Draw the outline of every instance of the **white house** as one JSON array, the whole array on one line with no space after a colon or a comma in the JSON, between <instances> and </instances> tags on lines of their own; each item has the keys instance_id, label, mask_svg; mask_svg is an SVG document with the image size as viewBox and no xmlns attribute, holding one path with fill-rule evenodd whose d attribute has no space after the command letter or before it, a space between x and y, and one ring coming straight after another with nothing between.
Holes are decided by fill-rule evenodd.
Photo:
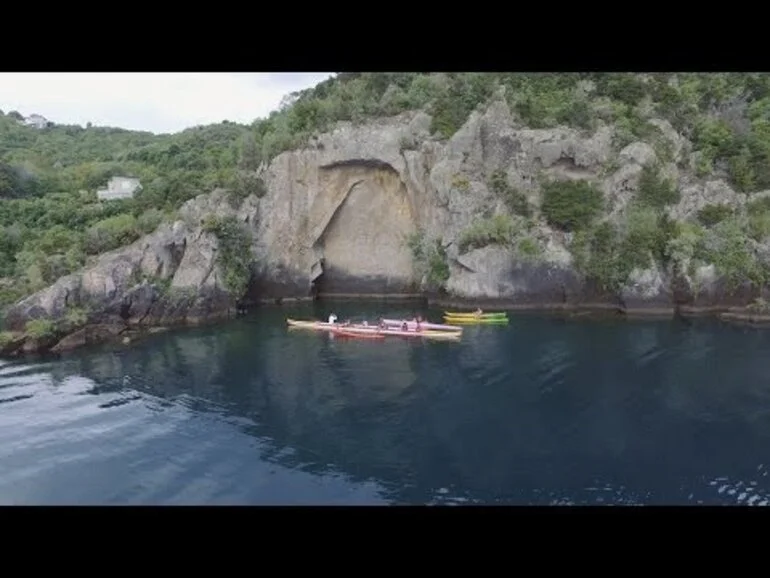
<instances>
[{"instance_id":1,"label":"white house","mask_svg":"<svg viewBox=\"0 0 770 578\"><path fill-rule=\"evenodd\" d=\"M41 115L37 114L33 114L23 120L23 124L27 126L33 127L38 129L42 129L47 127L49 121Z\"/></svg>"},{"instance_id":2,"label":"white house","mask_svg":"<svg viewBox=\"0 0 770 578\"><path fill-rule=\"evenodd\" d=\"M132 198L135 192L141 189L140 181L138 178L120 177L112 177L109 181L106 189L97 190L97 196L99 200L110 200Z\"/></svg>"}]
</instances>

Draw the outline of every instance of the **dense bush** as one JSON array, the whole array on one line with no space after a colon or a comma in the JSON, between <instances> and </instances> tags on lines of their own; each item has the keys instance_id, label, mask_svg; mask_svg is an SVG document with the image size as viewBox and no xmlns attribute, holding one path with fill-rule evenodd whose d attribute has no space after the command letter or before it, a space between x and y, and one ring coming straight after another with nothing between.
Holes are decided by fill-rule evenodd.
<instances>
[{"instance_id":1,"label":"dense bush","mask_svg":"<svg viewBox=\"0 0 770 578\"><path fill-rule=\"evenodd\" d=\"M720 275L724 276L730 287L734 288L747 281L757 286L764 286L770 279L768 268L757 257L746 234L744 226L738 218L730 218L719 223L713 229L706 231L697 248L697 255L705 262L714 264Z\"/></svg>"},{"instance_id":2,"label":"dense bush","mask_svg":"<svg viewBox=\"0 0 770 578\"><path fill-rule=\"evenodd\" d=\"M93 226L86 230L83 244L86 254L94 255L109 251L131 243L142 235L136 218L131 214L121 214L97 222Z\"/></svg>"},{"instance_id":3,"label":"dense bush","mask_svg":"<svg viewBox=\"0 0 770 578\"><path fill-rule=\"evenodd\" d=\"M518 256L526 260L535 261L541 257L542 253L542 248L536 239L526 236L519 239L516 244L516 248Z\"/></svg>"},{"instance_id":4,"label":"dense bush","mask_svg":"<svg viewBox=\"0 0 770 578\"><path fill-rule=\"evenodd\" d=\"M411 252L418 274L425 276L429 285L436 289L443 290L447 281L450 277L450 273L446 250L440 239L426 240L423 232L419 231L407 237L406 244Z\"/></svg>"},{"instance_id":5,"label":"dense bush","mask_svg":"<svg viewBox=\"0 0 770 578\"><path fill-rule=\"evenodd\" d=\"M498 214L490 218L477 220L462 233L458 241L458 249L461 253L495 244L506 246L511 243L517 231L516 223L507 215Z\"/></svg>"},{"instance_id":6,"label":"dense bush","mask_svg":"<svg viewBox=\"0 0 770 578\"><path fill-rule=\"evenodd\" d=\"M602 211L604 207L603 193L590 183L582 180L577 181L553 181L542 184L542 196L541 211L550 225L566 231L575 231L587 228Z\"/></svg>"},{"instance_id":7,"label":"dense bush","mask_svg":"<svg viewBox=\"0 0 770 578\"><path fill-rule=\"evenodd\" d=\"M710 227L723 221L733 215L733 208L725 204L707 204L697 212L697 218L700 223L706 227Z\"/></svg>"},{"instance_id":8,"label":"dense bush","mask_svg":"<svg viewBox=\"0 0 770 578\"><path fill-rule=\"evenodd\" d=\"M224 278L224 285L236 300L244 296L251 274L250 268L251 238L247 229L234 217L223 218L211 216L204 223L204 231L214 234L219 241L218 254L218 262Z\"/></svg>"},{"instance_id":9,"label":"dense bush","mask_svg":"<svg viewBox=\"0 0 770 578\"><path fill-rule=\"evenodd\" d=\"M770 237L770 197L763 197L750 202L746 206L746 210L748 221L748 233L749 237L757 241L762 241Z\"/></svg>"},{"instance_id":10,"label":"dense bush","mask_svg":"<svg viewBox=\"0 0 770 578\"><path fill-rule=\"evenodd\" d=\"M621 248L622 257L631 267L648 268L653 262L666 265L668 258L667 249L669 242L677 235L676 224L666 214L643 206L633 206L627 215L625 236Z\"/></svg>"},{"instance_id":11,"label":"dense bush","mask_svg":"<svg viewBox=\"0 0 770 578\"><path fill-rule=\"evenodd\" d=\"M533 213L532 208L527 198L524 194L512 187L503 171L496 171L491 175L489 184L490 188L501 198L512 213L518 215L525 217L530 217Z\"/></svg>"},{"instance_id":12,"label":"dense bush","mask_svg":"<svg viewBox=\"0 0 770 578\"><path fill-rule=\"evenodd\" d=\"M770 212L770 196L765 196L753 200L746 204L746 210L749 215L755 215L763 213Z\"/></svg>"},{"instance_id":13,"label":"dense bush","mask_svg":"<svg viewBox=\"0 0 770 578\"><path fill-rule=\"evenodd\" d=\"M53 336L56 330L56 326L54 322L48 319L35 319L27 322L25 328L25 333L30 337L34 339L44 339Z\"/></svg>"},{"instance_id":14,"label":"dense bush","mask_svg":"<svg viewBox=\"0 0 770 578\"><path fill-rule=\"evenodd\" d=\"M595 227L580 230L575 234L570 248L573 254L576 268L588 279L604 290L613 291L617 290L627 278L631 268L629 264L620 259L621 234L610 222L604 222Z\"/></svg>"},{"instance_id":15,"label":"dense bush","mask_svg":"<svg viewBox=\"0 0 770 578\"><path fill-rule=\"evenodd\" d=\"M620 289L634 269L646 269L658 264L666 266L671 260L671 244L678 234L677 224L664 213L642 205L632 205L627 212L626 218L621 227L605 222L578 231L573 240L571 247L578 270L604 290L609 291L616 291Z\"/></svg>"},{"instance_id":16,"label":"dense bush","mask_svg":"<svg viewBox=\"0 0 770 578\"><path fill-rule=\"evenodd\" d=\"M681 200L681 194L676 185L662 176L658 167L654 166L645 166L640 176L638 193L637 198L639 202L652 208L661 209L669 205L675 205Z\"/></svg>"}]
</instances>

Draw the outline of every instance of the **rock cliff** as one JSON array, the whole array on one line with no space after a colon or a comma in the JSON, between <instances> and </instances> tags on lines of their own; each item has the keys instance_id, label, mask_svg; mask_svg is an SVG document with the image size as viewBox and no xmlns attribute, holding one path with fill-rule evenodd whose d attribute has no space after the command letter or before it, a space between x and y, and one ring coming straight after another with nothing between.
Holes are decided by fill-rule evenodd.
<instances>
[{"instance_id":1,"label":"rock cliff","mask_svg":"<svg viewBox=\"0 0 770 578\"><path fill-rule=\"evenodd\" d=\"M687 256L679 260L681 275L655 264L633 269L617 291L598 290L577 268L571 245L574 235L548 225L539 210L543 182L581 179L595 184L603 193L607 220L622 224L629 203L635 198L644 167L661 166L661 172L681 190L681 201L666 209L669 218L680 221L692 218L704 206L717 203L739 208L747 197L736 193L721 179L700 180L692 176L690 144L664 120L650 119L669 158L660 159L651 143L634 142L616 151L613 126L602 126L591 135L568 129L532 130L519 126L502 98L482 110L476 111L451 139L440 143L429 134L430 117L421 111L360 126L343 123L333 132L316 137L306 149L280 154L264 173L269 192L260 202L261 216L255 227L256 282L263 297L306 296L314 281L323 292L379 293L434 290L441 284L449 296L479 300L501 300L524 305L608 303L621 307L673 309L677 304L706 306L745 302L757 296L738 289L728 292L711 263L689 268ZM511 237L507 243L464 248L461 241L481 222L494 223L496 219ZM521 192L532 211L528 218L514 213L503 195L488 183L495 174L504 176L506 190ZM431 280L425 264L432 256L434 269L447 265L443 278Z\"/></svg>"},{"instance_id":2,"label":"rock cliff","mask_svg":"<svg viewBox=\"0 0 770 578\"><path fill-rule=\"evenodd\" d=\"M623 230L646 167L655 167L682 194L663 211L671 222L684 222L708 205L724 205L738 211L747 201L719 178L695 178L690 144L664 120L648 119L657 130L655 142L634 142L618 148L614 126L601 124L591 135L566 128L534 130L519 125L502 97L477 110L447 142L430 135L431 117L424 112L411 112L361 125L341 123L331 132L314 137L305 148L280 154L258 172L266 186L264 196L249 195L237 208L227 191L218 190L185 203L175 223L166 223L134 244L103 255L80 271L23 300L9 310L5 324L13 331L23 332L31 319L55 324L44 343L64 346L86 342L86 325L126 328L198 321L231 315L240 299L307 298L312 292L370 294L427 292L452 297L525 306L601 304L622 309L665 309L747 304L760 295L748 283L728 285L716 264L696 259L685 231L669 236L664 266L650 254L626 269L616 284L600 282L587 271L577 248L580 234L548 223L543 211L543 188L550 182L591 183L603 196L600 219ZM251 240L241 250L252 262L251 279L245 291L231 289L221 258L221 240L205 223L213 216L239 223ZM749 249L762 262L770 251L753 241ZM5 352L25 347L19 339L5 345ZM26 348L35 349L37 341L29 336ZM84 312L75 323L72 310Z\"/></svg>"}]
</instances>

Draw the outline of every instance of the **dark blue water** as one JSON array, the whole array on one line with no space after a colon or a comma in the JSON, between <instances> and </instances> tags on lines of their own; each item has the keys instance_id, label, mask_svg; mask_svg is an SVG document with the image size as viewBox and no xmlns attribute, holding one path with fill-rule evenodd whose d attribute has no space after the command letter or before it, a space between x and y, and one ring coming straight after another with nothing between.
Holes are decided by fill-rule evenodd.
<instances>
[{"instance_id":1,"label":"dark blue water","mask_svg":"<svg viewBox=\"0 0 770 578\"><path fill-rule=\"evenodd\" d=\"M78 352L54 360L1 362L0 371L0 504L769 504L770 488L770 333L729 327L710 320L693 323L568 320L527 315L512 318L509 327L467 327L461 343L339 341L322 334L286 330L285 317L326 316L333 307L340 317L357 313L398 315L398 306L328 305L267 309L225 325L159 334L139 343Z\"/></svg>"}]
</instances>

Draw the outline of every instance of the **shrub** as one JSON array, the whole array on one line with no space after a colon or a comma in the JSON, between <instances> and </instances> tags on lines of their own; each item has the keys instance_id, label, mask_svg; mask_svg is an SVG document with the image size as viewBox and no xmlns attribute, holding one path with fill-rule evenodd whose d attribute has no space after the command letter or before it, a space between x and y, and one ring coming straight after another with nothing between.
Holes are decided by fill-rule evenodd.
<instances>
[{"instance_id":1,"label":"shrub","mask_svg":"<svg viewBox=\"0 0 770 578\"><path fill-rule=\"evenodd\" d=\"M756 286L764 286L768 278L768 270L756 257L740 222L737 218L731 218L723 221L707 232L703 238L697 251L697 255L707 262L713 263L719 273L724 276L730 288L736 288L741 282L749 281Z\"/></svg>"},{"instance_id":2,"label":"shrub","mask_svg":"<svg viewBox=\"0 0 770 578\"><path fill-rule=\"evenodd\" d=\"M458 173L453 176L451 184L453 188L466 192L470 190L470 183L467 177L463 175Z\"/></svg>"},{"instance_id":3,"label":"shrub","mask_svg":"<svg viewBox=\"0 0 770 578\"><path fill-rule=\"evenodd\" d=\"M677 223L675 233L666 245L666 252L670 261L674 264L674 268L681 273L688 273L692 275L699 259L697 259L703 236L705 233L704 229L699 225L690 223Z\"/></svg>"},{"instance_id":4,"label":"shrub","mask_svg":"<svg viewBox=\"0 0 770 578\"><path fill-rule=\"evenodd\" d=\"M747 306L747 310L754 313L761 314L768 314L770 311L770 303L762 297L757 297L752 303Z\"/></svg>"},{"instance_id":5,"label":"shrub","mask_svg":"<svg viewBox=\"0 0 770 578\"><path fill-rule=\"evenodd\" d=\"M156 230L163 220L165 215L161 210L154 208L150 208L142 213L137 220L137 226L140 231L145 234L151 233Z\"/></svg>"},{"instance_id":6,"label":"shrub","mask_svg":"<svg viewBox=\"0 0 770 578\"><path fill-rule=\"evenodd\" d=\"M626 281L634 268L646 269L654 263L666 264L670 260L669 245L678 233L677 224L665 215L645 206L631 205L624 227L620 229L607 221L589 229L577 232L570 248L575 258L576 268L606 291L618 291Z\"/></svg>"},{"instance_id":7,"label":"shrub","mask_svg":"<svg viewBox=\"0 0 770 578\"><path fill-rule=\"evenodd\" d=\"M662 261L666 239L660 216L656 211L644 206L631 206L627 216L625 236L620 243L619 251L629 266L629 271L636 267L645 268L650 266L650 258Z\"/></svg>"},{"instance_id":8,"label":"shrub","mask_svg":"<svg viewBox=\"0 0 770 578\"><path fill-rule=\"evenodd\" d=\"M770 211L749 216L748 221L748 233L751 238L759 242L760 242L770 237Z\"/></svg>"},{"instance_id":9,"label":"shrub","mask_svg":"<svg viewBox=\"0 0 770 578\"><path fill-rule=\"evenodd\" d=\"M20 282L17 282L10 286L0 286L0 308L4 308L9 305L16 302L22 298L23 298L26 292L27 288L22 286Z\"/></svg>"},{"instance_id":10,"label":"shrub","mask_svg":"<svg viewBox=\"0 0 770 578\"><path fill-rule=\"evenodd\" d=\"M50 319L34 319L36 320L31 320L26 323L25 330L26 334L31 338L36 339L43 339L55 335L55 325Z\"/></svg>"},{"instance_id":11,"label":"shrub","mask_svg":"<svg viewBox=\"0 0 770 578\"><path fill-rule=\"evenodd\" d=\"M603 193L586 181L553 181L542 185L542 193L543 197L541 209L549 224L566 231L575 231L587 228L601 211L604 207Z\"/></svg>"},{"instance_id":12,"label":"shrub","mask_svg":"<svg viewBox=\"0 0 770 578\"><path fill-rule=\"evenodd\" d=\"M614 107L614 114L615 134L613 138L613 144L617 149L621 149L635 141L645 141L657 135L658 130L655 126L650 124L646 119L641 117L635 110L623 105L617 105Z\"/></svg>"},{"instance_id":13,"label":"shrub","mask_svg":"<svg viewBox=\"0 0 770 578\"><path fill-rule=\"evenodd\" d=\"M417 232L408 236L406 240L407 246L412 254L413 260L420 274L426 276L429 284L435 287L443 288L450 276L450 272L447 257L446 251L442 244L440 239L435 239L431 241L426 241L422 232Z\"/></svg>"},{"instance_id":14,"label":"shrub","mask_svg":"<svg viewBox=\"0 0 770 578\"><path fill-rule=\"evenodd\" d=\"M739 152L728 159L728 170L730 178L738 191L746 193L751 191L756 187L757 177L752 162L752 156L750 151L747 147L743 147Z\"/></svg>"},{"instance_id":15,"label":"shrub","mask_svg":"<svg viewBox=\"0 0 770 578\"><path fill-rule=\"evenodd\" d=\"M580 230L575 234L570 249L574 257L576 268L588 279L597 284L601 289L612 291L617 290L627 278L630 266L619 257L620 236L618 231L611 223L605 222L593 228Z\"/></svg>"},{"instance_id":16,"label":"shrub","mask_svg":"<svg viewBox=\"0 0 770 578\"><path fill-rule=\"evenodd\" d=\"M607 74L597 75L596 90L599 95L607 96L617 101L619 101L629 106L633 106L637 104L645 94L645 85L637 74L627 73L609 73Z\"/></svg>"},{"instance_id":17,"label":"shrub","mask_svg":"<svg viewBox=\"0 0 770 578\"><path fill-rule=\"evenodd\" d=\"M658 168L649 166L643 168L640 178L637 198L640 203L655 208L663 208L669 205L677 204L681 198L681 194L677 187L668 180L662 177Z\"/></svg>"},{"instance_id":18,"label":"shrub","mask_svg":"<svg viewBox=\"0 0 770 578\"><path fill-rule=\"evenodd\" d=\"M458 242L458 248L461 253L480 248L493 244L506 245L510 244L516 232L517 228L510 216L498 214L490 218L476 221L462 233Z\"/></svg>"},{"instance_id":19,"label":"shrub","mask_svg":"<svg viewBox=\"0 0 770 578\"><path fill-rule=\"evenodd\" d=\"M262 177L256 171L237 170L229 174L225 181L225 187L228 191L227 198L229 203L232 208L236 209L240 207L245 199L253 194L259 198L264 197L267 192L267 186Z\"/></svg>"},{"instance_id":20,"label":"shrub","mask_svg":"<svg viewBox=\"0 0 770 578\"><path fill-rule=\"evenodd\" d=\"M707 204L697 212L697 219L703 226L710 227L719 223L733 215L733 208L725 204Z\"/></svg>"},{"instance_id":21,"label":"shrub","mask_svg":"<svg viewBox=\"0 0 770 578\"><path fill-rule=\"evenodd\" d=\"M532 208L526 196L509 184L507 177L504 171L495 171L490 178L489 187L494 192L501 198L512 213L525 217L530 217L533 213Z\"/></svg>"},{"instance_id":22,"label":"shrub","mask_svg":"<svg viewBox=\"0 0 770 578\"><path fill-rule=\"evenodd\" d=\"M526 94L514 104L514 110L526 125L534 129L538 129L547 128L551 123L548 122L548 110L541 100L530 94Z\"/></svg>"},{"instance_id":23,"label":"shrub","mask_svg":"<svg viewBox=\"0 0 770 578\"><path fill-rule=\"evenodd\" d=\"M754 200L746 204L747 213L750 215L757 215L757 214L770 212L770 196L766 196Z\"/></svg>"},{"instance_id":24,"label":"shrub","mask_svg":"<svg viewBox=\"0 0 770 578\"><path fill-rule=\"evenodd\" d=\"M263 178L255 173L240 171L237 174L237 193L243 198L253 194L259 198L264 197L267 193L267 186Z\"/></svg>"},{"instance_id":25,"label":"shrub","mask_svg":"<svg viewBox=\"0 0 770 578\"><path fill-rule=\"evenodd\" d=\"M251 274L250 270L251 236L245 227L234 217L223 217L209 216L205 221L203 227L204 231L214 234L219 241L218 258L218 263L222 270L224 285L233 296L237 298L242 297L248 286Z\"/></svg>"},{"instance_id":26,"label":"shrub","mask_svg":"<svg viewBox=\"0 0 770 578\"><path fill-rule=\"evenodd\" d=\"M405 241L406 246L410 251L414 260L418 261L422 260L424 252L423 245L424 238L423 234L419 231L406 236Z\"/></svg>"},{"instance_id":27,"label":"shrub","mask_svg":"<svg viewBox=\"0 0 770 578\"><path fill-rule=\"evenodd\" d=\"M537 241L530 237L524 237L519 240L517 244L517 253L526 260L536 260L541 254L541 248Z\"/></svg>"},{"instance_id":28,"label":"shrub","mask_svg":"<svg viewBox=\"0 0 770 578\"><path fill-rule=\"evenodd\" d=\"M135 217L127 212L98 222L86 231L84 247L87 254L98 254L127 245L138 239L141 234Z\"/></svg>"},{"instance_id":29,"label":"shrub","mask_svg":"<svg viewBox=\"0 0 770 578\"><path fill-rule=\"evenodd\" d=\"M700 154L696 158L694 167L696 176L700 177L704 177L710 175L713 171L713 159L711 155L706 151L700 151Z\"/></svg>"},{"instance_id":30,"label":"shrub","mask_svg":"<svg viewBox=\"0 0 770 578\"><path fill-rule=\"evenodd\" d=\"M746 206L746 210L748 217L748 233L750 237L757 241L761 241L770 236L770 197L763 197L750 202Z\"/></svg>"},{"instance_id":31,"label":"shrub","mask_svg":"<svg viewBox=\"0 0 770 578\"><path fill-rule=\"evenodd\" d=\"M586 98L573 98L566 103L556 114L556 119L559 123L585 130L589 130L593 128L595 117L593 110L589 102Z\"/></svg>"},{"instance_id":32,"label":"shrub","mask_svg":"<svg viewBox=\"0 0 770 578\"><path fill-rule=\"evenodd\" d=\"M65 315L65 319L67 323L71 325L76 327L84 325L88 319L88 315L85 309L81 308L74 307L68 309Z\"/></svg>"},{"instance_id":33,"label":"shrub","mask_svg":"<svg viewBox=\"0 0 770 578\"><path fill-rule=\"evenodd\" d=\"M450 138L466 121L473 110L490 97L495 87L495 76L487 73L468 73L464 75L453 74L446 90L439 93L433 102L431 109L432 117L431 132L437 132L444 138Z\"/></svg>"},{"instance_id":34,"label":"shrub","mask_svg":"<svg viewBox=\"0 0 770 578\"><path fill-rule=\"evenodd\" d=\"M693 144L696 149L709 149L718 157L728 156L734 152L735 139L732 130L723 120L703 116L694 127L694 135Z\"/></svg>"}]
</instances>

